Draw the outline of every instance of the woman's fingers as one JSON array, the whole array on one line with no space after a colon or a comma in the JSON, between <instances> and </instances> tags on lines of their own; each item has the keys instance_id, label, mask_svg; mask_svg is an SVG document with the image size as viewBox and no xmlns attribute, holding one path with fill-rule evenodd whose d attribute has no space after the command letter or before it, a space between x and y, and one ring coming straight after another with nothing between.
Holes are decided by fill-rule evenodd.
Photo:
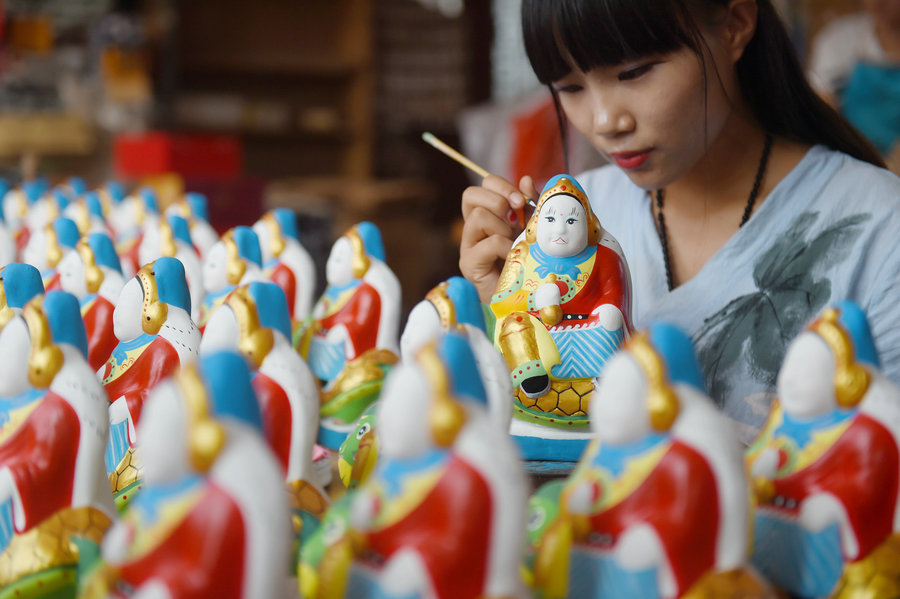
<instances>
[{"instance_id":1,"label":"woman's fingers","mask_svg":"<svg viewBox=\"0 0 900 599\"><path fill-rule=\"evenodd\" d=\"M462 205L463 219L468 219L472 209L479 206L488 210L501 219L509 219L509 215L522 207L525 202L522 193L506 180L496 175L490 175L484 179L482 186L473 186L466 189L463 194Z\"/></svg>"},{"instance_id":2,"label":"woman's fingers","mask_svg":"<svg viewBox=\"0 0 900 599\"><path fill-rule=\"evenodd\" d=\"M461 247L460 254L459 268L464 277L474 284L483 303L489 303L497 284L503 264L512 246L512 241L507 237L495 234L483 238L474 245L467 247Z\"/></svg>"}]
</instances>

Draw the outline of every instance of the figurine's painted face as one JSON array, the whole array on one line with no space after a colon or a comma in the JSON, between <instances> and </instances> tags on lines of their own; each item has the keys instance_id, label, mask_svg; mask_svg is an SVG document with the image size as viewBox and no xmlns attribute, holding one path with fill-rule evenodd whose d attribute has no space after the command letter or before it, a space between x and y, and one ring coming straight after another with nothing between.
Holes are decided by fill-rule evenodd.
<instances>
[{"instance_id":1,"label":"figurine's painted face","mask_svg":"<svg viewBox=\"0 0 900 599\"><path fill-rule=\"evenodd\" d=\"M223 305L212 312L206 324L198 351L201 356L218 351L226 350L237 351L240 338L240 332L237 320L232 309L227 305Z\"/></svg>"},{"instance_id":2,"label":"figurine's painted face","mask_svg":"<svg viewBox=\"0 0 900 599\"><path fill-rule=\"evenodd\" d=\"M22 317L15 317L6 324L0 332L0 354L3 358L0 362L0 396L8 396L17 394L27 390L31 386L28 380L28 360L31 342L27 325Z\"/></svg>"},{"instance_id":3,"label":"figurine's painted face","mask_svg":"<svg viewBox=\"0 0 900 599\"><path fill-rule=\"evenodd\" d=\"M73 251L67 253L60 261L58 265L57 270L60 276L60 284L62 289L72 294L80 300L87 296L87 290L85 282L85 271L83 262L78 252Z\"/></svg>"},{"instance_id":4,"label":"figurine's painted face","mask_svg":"<svg viewBox=\"0 0 900 599\"><path fill-rule=\"evenodd\" d=\"M392 370L385 381L376 415L376 429L382 455L395 458L410 457L420 454L432 446L428 415L431 400L427 392L423 394L423 390L429 389L430 385L421 369L414 365L401 363Z\"/></svg>"},{"instance_id":5,"label":"figurine's painted face","mask_svg":"<svg viewBox=\"0 0 900 599\"><path fill-rule=\"evenodd\" d=\"M129 197L113 207L108 217L108 221L111 227L117 235L122 235L132 230L141 224L137 222L138 218L137 202L141 201L133 197Z\"/></svg>"},{"instance_id":6,"label":"figurine's painted face","mask_svg":"<svg viewBox=\"0 0 900 599\"><path fill-rule=\"evenodd\" d=\"M114 333L119 341L126 341L137 338L143 331L141 321L141 313L143 301L143 294L141 286L137 278L131 278L124 286L121 291L113 313L113 319Z\"/></svg>"},{"instance_id":7,"label":"figurine's painted face","mask_svg":"<svg viewBox=\"0 0 900 599\"><path fill-rule=\"evenodd\" d=\"M202 268L202 273L204 289L208 292L218 292L225 288L229 285L227 277L227 251L224 243L220 241L213 246L205 258Z\"/></svg>"},{"instance_id":8,"label":"figurine's painted face","mask_svg":"<svg viewBox=\"0 0 900 599\"><path fill-rule=\"evenodd\" d=\"M341 237L334 244L328 258L326 265L326 278L329 285L339 287L350 283L353 279L353 249L349 240L345 237Z\"/></svg>"},{"instance_id":9,"label":"figurine's painted face","mask_svg":"<svg viewBox=\"0 0 900 599\"><path fill-rule=\"evenodd\" d=\"M437 311L429 301L425 300L417 304L411 311L406 325L400 339L401 356L403 360L410 360L419 349L429 342L437 338L441 332L441 322Z\"/></svg>"},{"instance_id":10,"label":"figurine's painted face","mask_svg":"<svg viewBox=\"0 0 900 599\"><path fill-rule=\"evenodd\" d=\"M58 214L55 202L48 198L44 197L35 202L29 209L24 221L29 230L34 231L41 229L52 221Z\"/></svg>"},{"instance_id":11,"label":"figurine's painted face","mask_svg":"<svg viewBox=\"0 0 900 599\"><path fill-rule=\"evenodd\" d=\"M159 384L145 403L138 431L144 468L144 481L148 484L170 482L190 472L185 408L178 392L177 386L170 380L165 380Z\"/></svg>"},{"instance_id":12,"label":"figurine's painted face","mask_svg":"<svg viewBox=\"0 0 900 599\"><path fill-rule=\"evenodd\" d=\"M587 244L588 230L588 224L583 206L575 198L565 195L557 195L546 200L543 205L537 223L536 236L538 245L546 254L556 257L566 257L575 255L584 250Z\"/></svg>"},{"instance_id":13,"label":"figurine's painted face","mask_svg":"<svg viewBox=\"0 0 900 599\"><path fill-rule=\"evenodd\" d=\"M591 427L602 443L617 445L629 443L639 440L652 432L647 402L648 385L644 373L631 355L623 351L615 354L606 365L603 376L591 399L590 410Z\"/></svg>"},{"instance_id":14,"label":"figurine's painted face","mask_svg":"<svg viewBox=\"0 0 900 599\"><path fill-rule=\"evenodd\" d=\"M39 271L44 271L49 268L47 257L47 238L44 229L40 228L32 231L28 241L22 251L22 261L36 267Z\"/></svg>"},{"instance_id":15,"label":"figurine's painted face","mask_svg":"<svg viewBox=\"0 0 900 599\"><path fill-rule=\"evenodd\" d=\"M832 352L824 340L814 333L807 331L798 336L789 346L777 378L777 391L779 399L785 411L795 417L808 418L823 415L838 407L834 387L835 358Z\"/></svg>"}]
</instances>

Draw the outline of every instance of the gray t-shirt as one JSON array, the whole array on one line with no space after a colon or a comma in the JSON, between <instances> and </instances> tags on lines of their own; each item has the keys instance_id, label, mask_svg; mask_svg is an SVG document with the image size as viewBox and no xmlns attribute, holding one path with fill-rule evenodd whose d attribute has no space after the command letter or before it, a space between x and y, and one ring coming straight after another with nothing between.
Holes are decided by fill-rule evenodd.
<instances>
[{"instance_id":1,"label":"gray t-shirt","mask_svg":"<svg viewBox=\"0 0 900 599\"><path fill-rule=\"evenodd\" d=\"M578 176L601 223L621 244L632 274L633 320L638 329L660 319L676 324L692 336L710 395L739 426L742 442L749 443L764 423L775 392L775 380L789 342L823 309L838 300L851 299L866 310L885 374L900 385L900 177L819 145L813 148L758 207L752 218L715 253L693 279L668 292L661 245L650 206L650 194L634 185L620 169L609 165Z\"/></svg>"}]
</instances>

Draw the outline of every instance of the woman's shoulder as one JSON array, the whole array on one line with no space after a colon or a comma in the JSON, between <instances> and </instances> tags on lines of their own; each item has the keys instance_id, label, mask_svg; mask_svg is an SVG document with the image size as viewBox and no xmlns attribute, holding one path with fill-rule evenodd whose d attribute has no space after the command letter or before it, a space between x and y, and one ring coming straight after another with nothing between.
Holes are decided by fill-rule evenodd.
<instances>
[{"instance_id":1,"label":"woman's shoulder","mask_svg":"<svg viewBox=\"0 0 900 599\"><path fill-rule=\"evenodd\" d=\"M885 168L879 167L841 152L816 145L810 150L811 170L826 178L828 184L824 192L832 191L845 198L851 196L861 199L865 198L878 199L888 202L892 210L900 206L900 176Z\"/></svg>"}]
</instances>

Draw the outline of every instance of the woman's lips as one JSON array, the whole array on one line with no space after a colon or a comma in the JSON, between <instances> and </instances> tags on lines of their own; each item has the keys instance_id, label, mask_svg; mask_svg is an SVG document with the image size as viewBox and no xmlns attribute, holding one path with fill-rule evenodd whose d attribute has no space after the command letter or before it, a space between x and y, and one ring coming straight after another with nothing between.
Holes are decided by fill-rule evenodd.
<instances>
[{"instance_id":1,"label":"woman's lips","mask_svg":"<svg viewBox=\"0 0 900 599\"><path fill-rule=\"evenodd\" d=\"M647 149L634 152L625 152L611 153L610 155L619 167L628 170L637 168L644 164L652 150L650 149Z\"/></svg>"}]
</instances>

